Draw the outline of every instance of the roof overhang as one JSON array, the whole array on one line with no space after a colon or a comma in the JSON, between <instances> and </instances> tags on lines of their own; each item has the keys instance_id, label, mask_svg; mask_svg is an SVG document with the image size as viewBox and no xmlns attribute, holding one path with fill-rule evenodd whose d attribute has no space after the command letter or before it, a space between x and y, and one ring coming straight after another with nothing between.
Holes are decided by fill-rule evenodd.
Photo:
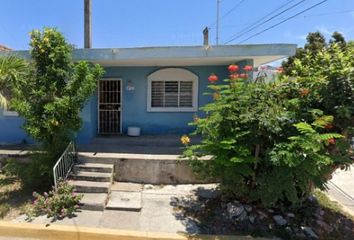
<instances>
[{"instance_id":1,"label":"roof overhang","mask_svg":"<svg viewBox=\"0 0 354 240\"><path fill-rule=\"evenodd\" d=\"M151 47L129 48L116 48L94 49L75 49L73 52L73 60L78 61L83 60L100 64L104 66L179 66L202 65L227 65L231 63L246 60L253 60L255 66L257 66L278 60L295 54L296 48L296 44L254 44L250 45L230 45L208 46L187 46L165 47ZM28 51L15 51L24 57L29 57Z\"/></svg>"}]
</instances>

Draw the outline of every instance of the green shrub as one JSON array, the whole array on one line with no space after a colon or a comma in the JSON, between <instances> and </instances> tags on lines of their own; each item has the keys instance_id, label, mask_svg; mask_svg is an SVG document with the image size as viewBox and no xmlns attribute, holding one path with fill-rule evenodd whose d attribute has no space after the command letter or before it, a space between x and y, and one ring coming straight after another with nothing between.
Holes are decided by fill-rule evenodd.
<instances>
[{"instance_id":1,"label":"green shrub","mask_svg":"<svg viewBox=\"0 0 354 240\"><path fill-rule=\"evenodd\" d=\"M76 194L73 186L64 181L60 181L56 189L54 189L48 193L44 192L43 196L36 192L33 192L33 196L35 199L33 202L33 207L32 212L28 213L29 217L37 216L42 215L47 215L47 217L52 217L60 219L69 216L71 216L80 208L79 203L83 196L82 194Z\"/></svg>"},{"instance_id":2,"label":"green shrub","mask_svg":"<svg viewBox=\"0 0 354 240\"><path fill-rule=\"evenodd\" d=\"M4 204L0 204L0 219L4 218L10 210L10 205L6 203Z\"/></svg>"},{"instance_id":3,"label":"green shrub","mask_svg":"<svg viewBox=\"0 0 354 240\"><path fill-rule=\"evenodd\" d=\"M313 59L309 57L310 65L304 65L295 60L295 71L308 71L308 75L290 79L283 75L276 83L256 84L232 75L234 79L227 79L223 85L210 85L210 95L214 96L214 101L202 108L206 114L205 118L196 118L192 125L196 126L195 134L200 134L203 138L201 144L187 146L184 155L188 157L194 170L202 176L220 179L222 188L224 192L247 202L260 202L268 207L280 204L290 205L301 204L315 186L323 189L332 172L339 167L345 166L353 162L350 157L354 154L349 150L349 140L353 134L351 130L354 114L352 101L343 98L354 99L353 70L354 62L350 57L354 53L345 51L334 44L327 50ZM199 161L200 156L211 155L212 161ZM335 90L343 95L332 98L330 92ZM335 88L331 82L336 81ZM342 58L347 53L348 57Z\"/></svg>"},{"instance_id":4,"label":"green shrub","mask_svg":"<svg viewBox=\"0 0 354 240\"><path fill-rule=\"evenodd\" d=\"M53 171L52 167L54 158L51 157L51 155L44 152L34 152L29 157L29 161L25 163L20 162L16 159L10 159L6 160L3 170L6 175L15 175L20 178L24 189L30 191L34 190L38 191L50 189L53 184Z\"/></svg>"},{"instance_id":5,"label":"green shrub","mask_svg":"<svg viewBox=\"0 0 354 240\"><path fill-rule=\"evenodd\" d=\"M88 99L93 93L96 88L97 83L104 71L102 67L98 65L93 65L84 61L74 62L72 58L72 47L60 32L55 29L48 28L44 28L43 31L35 30L31 32L30 50L31 60L26 66L26 71L19 76L12 79L10 83L12 96L10 104L13 109L24 119L24 123L22 127L39 145L40 154L36 154L23 175L30 178L27 182L36 187L42 187L44 182L47 186L52 184L52 167L61 155L70 141L74 140L76 132L81 129L82 123L80 113ZM12 57L13 61L17 59Z\"/></svg>"}]
</instances>

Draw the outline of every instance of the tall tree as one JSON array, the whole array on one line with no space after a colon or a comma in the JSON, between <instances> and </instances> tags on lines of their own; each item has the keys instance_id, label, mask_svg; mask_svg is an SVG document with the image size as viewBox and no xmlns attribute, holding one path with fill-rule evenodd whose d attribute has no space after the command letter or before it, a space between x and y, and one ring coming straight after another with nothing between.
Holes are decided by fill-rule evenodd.
<instances>
[{"instance_id":1,"label":"tall tree","mask_svg":"<svg viewBox=\"0 0 354 240\"><path fill-rule=\"evenodd\" d=\"M308 51L311 56L314 56L319 52L323 50L327 45L325 37L318 31L316 32L310 32L306 38L307 42L304 46L304 48L297 48L296 52L294 56L290 56L286 61L283 61L282 65L285 74L291 76L293 75L294 63L295 59L300 59L304 60L305 56Z\"/></svg>"},{"instance_id":2,"label":"tall tree","mask_svg":"<svg viewBox=\"0 0 354 240\"><path fill-rule=\"evenodd\" d=\"M343 35L339 32L335 31L332 35L332 39L328 42L331 44L335 44L334 43L338 44L341 48L345 48L347 43L346 42L346 41Z\"/></svg>"},{"instance_id":3,"label":"tall tree","mask_svg":"<svg viewBox=\"0 0 354 240\"><path fill-rule=\"evenodd\" d=\"M82 120L79 115L85 103L96 88L96 83L103 73L103 68L97 65L92 67L89 63L82 61L75 63L72 60L72 49L71 45L67 43L63 35L55 29L46 28L42 31L36 30L31 32L30 51L32 60L27 74L24 78L19 78L13 90L13 107L25 120L23 127L31 137L44 146L45 150L52 152L54 160L63 151L69 140L73 139L74 133L80 129Z\"/></svg>"}]
</instances>

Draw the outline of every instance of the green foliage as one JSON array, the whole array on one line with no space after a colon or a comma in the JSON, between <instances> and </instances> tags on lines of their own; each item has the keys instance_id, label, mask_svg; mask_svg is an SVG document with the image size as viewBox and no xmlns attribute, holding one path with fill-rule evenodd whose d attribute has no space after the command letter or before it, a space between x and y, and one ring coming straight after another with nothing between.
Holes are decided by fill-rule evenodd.
<instances>
[{"instance_id":1,"label":"green foliage","mask_svg":"<svg viewBox=\"0 0 354 240\"><path fill-rule=\"evenodd\" d=\"M71 216L80 208L79 203L84 195L80 194L76 194L73 186L63 181L59 183L57 189L54 189L48 193L44 192L44 194L42 195L33 191L33 196L35 199L33 203L33 209L28 214L30 218L35 216L46 215L49 217L53 217L57 219L61 219L68 216L69 217Z\"/></svg>"},{"instance_id":2,"label":"green foliage","mask_svg":"<svg viewBox=\"0 0 354 240\"><path fill-rule=\"evenodd\" d=\"M35 30L31 32L30 52L32 59L27 68L27 72L24 76L15 79L12 84L12 89L13 98L10 105L23 117L25 121L23 125L24 130L35 140L41 144L43 154L35 159L33 165L33 174L37 174L40 168L44 173L37 175L32 175L32 178L36 178L40 181L51 179L52 174L50 170L69 142L75 138L75 134L81 127L82 121L79 115L85 103L94 91L98 80L103 75L103 68L97 65L93 66L86 62L82 61L75 63L72 60L72 48L66 41L62 34L54 29L46 28L42 31Z\"/></svg>"},{"instance_id":3,"label":"green foliage","mask_svg":"<svg viewBox=\"0 0 354 240\"><path fill-rule=\"evenodd\" d=\"M353 153L349 150L350 129L353 125L353 104L348 100L354 97L354 87L349 84L353 79L354 68L348 66L353 66L350 50L341 48L337 44L333 44L316 56L306 55L306 64L299 60L295 61L293 72L300 76L291 79L284 75L276 82L259 84L246 81L241 79L226 80L224 85L211 85L209 94L218 93L219 97L201 109L206 113L206 118L198 118L191 124L196 126L195 134L200 134L204 138L200 145L188 145L184 153L189 159L194 170L202 176L220 179L222 189L228 194L249 202L260 202L267 206L282 204L287 205L301 204L315 186L323 190L330 175L336 168L352 163L351 157ZM200 156L211 155L212 161L199 161ZM333 96L330 91L342 92L342 96ZM346 109L346 114L341 114L339 109ZM331 86L332 81L336 88Z\"/></svg>"},{"instance_id":4,"label":"green foliage","mask_svg":"<svg viewBox=\"0 0 354 240\"><path fill-rule=\"evenodd\" d=\"M20 162L16 159L7 159L3 168L4 173L9 176L15 175L20 179L24 189L27 191L38 190L45 190L50 189L53 183L52 181L53 177L52 174L53 170L52 165L48 164L48 160L52 157L50 153L42 152L37 152L29 156L30 161L23 163Z\"/></svg>"},{"instance_id":5,"label":"green foliage","mask_svg":"<svg viewBox=\"0 0 354 240\"><path fill-rule=\"evenodd\" d=\"M27 64L23 59L20 59L13 56L8 56L6 57L0 57L0 108L7 108L9 103L8 99L6 99L10 97L6 95L8 95L11 88L11 83L13 82L24 74L26 70Z\"/></svg>"},{"instance_id":6,"label":"green foliage","mask_svg":"<svg viewBox=\"0 0 354 240\"><path fill-rule=\"evenodd\" d=\"M345 40L342 34L338 32L334 32L328 44L325 38L321 33L317 31L318 32L313 32L308 34L306 38L307 42L303 48L297 48L295 55L290 57L285 61L282 64L283 69L285 74L289 76L299 76L294 71L296 61L301 61L305 65L309 65L311 60L325 49L332 46L333 44L337 44L340 48L344 49L347 45Z\"/></svg>"}]
</instances>

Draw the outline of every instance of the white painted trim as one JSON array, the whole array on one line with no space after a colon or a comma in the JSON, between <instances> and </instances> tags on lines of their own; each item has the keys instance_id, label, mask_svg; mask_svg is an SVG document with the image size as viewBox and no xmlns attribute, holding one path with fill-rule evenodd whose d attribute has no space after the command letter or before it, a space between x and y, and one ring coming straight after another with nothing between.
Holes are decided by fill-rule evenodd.
<instances>
[{"instance_id":1,"label":"white painted trim","mask_svg":"<svg viewBox=\"0 0 354 240\"><path fill-rule=\"evenodd\" d=\"M124 91L123 84L123 79L121 78L103 78L98 81L103 80L113 80L120 81L120 118L120 131L116 134L121 134L123 133L122 128L123 124L123 114L122 116L123 108L123 89ZM99 135L103 134L99 132L99 122L100 124L99 113L100 93L99 88L99 84L98 82L97 89L97 127L97 134Z\"/></svg>"},{"instance_id":2,"label":"white painted trim","mask_svg":"<svg viewBox=\"0 0 354 240\"><path fill-rule=\"evenodd\" d=\"M199 93L198 91L199 79L197 75L188 70L181 68L165 68L156 71L149 75L147 81L147 112L196 112L198 109L198 97ZM151 107L151 85L152 81L192 81L193 85L193 96L192 101L193 107Z\"/></svg>"},{"instance_id":3,"label":"white painted trim","mask_svg":"<svg viewBox=\"0 0 354 240\"><path fill-rule=\"evenodd\" d=\"M20 115L15 111L9 111L5 109L3 111L3 116L8 117L17 117Z\"/></svg>"}]
</instances>

